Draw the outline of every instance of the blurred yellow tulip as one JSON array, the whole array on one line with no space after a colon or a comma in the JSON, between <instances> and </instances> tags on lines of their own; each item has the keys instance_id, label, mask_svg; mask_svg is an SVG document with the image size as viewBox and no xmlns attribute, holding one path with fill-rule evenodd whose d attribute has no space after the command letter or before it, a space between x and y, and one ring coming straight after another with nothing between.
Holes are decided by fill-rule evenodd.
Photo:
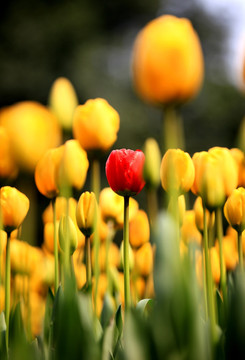
<instances>
[{"instance_id":1,"label":"blurred yellow tulip","mask_svg":"<svg viewBox=\"0 0 245 360\"><path fill-rule=\"evenodd\" d=\"M199 39L189 20L184 18L179 18L169 15L163 15L149 22L139 33L134 44L132 64L133 80L137 93L146 101L155 104L181 103L188 100L197 94L202 84L204 71L204 63L202 51Z\"/></svg>"},{"instance_id":2,"label":"blurred yellow tulip","mask_svg":"<svg viewBox=\"0 0 245 360\"><path fill-rule=\"evenodd\" d=\"M143 210L138 210L138 211L132 220L130 221L129 226L129 239L131 246L135 248L139 247L148 241L149 241L150 237L150 227L148 217L145 211Z\"/></svg>"},{"instance_id":3,"label":"blurred yellow tulip","mask_svg":"<svg viewBox=\"0 0 245 360\"><path fill-rule=\"evenodd\" d=\"M54 113L62 127L67 130L71 130L72 126L73 116L75 108L78 106L78 99L74 88L71 82L67 78L63 77L58 77L52 85L49 96L49 106L52 112Z\"/></svg>"},{"instance_id":4,"label":"blurred yellow tulip","mask_svg":"<svg viewBox=\"0 0 245 360\"><path fill-rule=\"evenodd\" d=\"M49 149L60 145L61 141L61 130L56 118L51 111L39 103L32 101L24 101L2 109L0 113L0 125L6 128L10 141L10 145L16 164L25 171L33 172L38 161L45 152Z\"/></svg>"},{"instance_id":5,"label":"blurred yellow tulip","mask_svg":"<svg viewBox=\"0 0 245 360\"><path fill-rule=\"evenodd\" d=\"M98 212L98 207L95 195L93 192L89 192L87 191L83 193L82 194L79 199L77 205L76 216L77 224L82 233L86 236L90 237L93 232L94 232L97 220Z\"/></svg>"}]
</instances>

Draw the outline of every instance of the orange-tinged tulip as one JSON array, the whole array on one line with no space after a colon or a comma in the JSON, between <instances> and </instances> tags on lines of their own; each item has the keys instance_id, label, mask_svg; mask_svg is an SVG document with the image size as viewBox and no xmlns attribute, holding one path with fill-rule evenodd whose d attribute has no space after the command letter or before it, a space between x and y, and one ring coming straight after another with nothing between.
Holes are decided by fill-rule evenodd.
<instances>
[{"instance_id":1,"label":"orange-tinged tulip","mask_svg":"<svg viewBox=\"0 0 245 360\"><path fill-rule=\"evenodd\" d=\"M108 259L109 267L116 267L116 269L119 265L120 259L120 252L118 247L115 243L111 243L108 252ZM103 242L101 245L100 243L99 254L99 263L100 269L102 272L106 270L106 246ZM95 257L94 248L92 250L92 261L93 267L95 262Z\"/></svg>"},{"instance_id":2,"label":"orange-tinged tulip","mask_svg":"<svg viewBox=\"0 0 245 360\"><path fill-rule=\"evenodd\" d=\"M82 148L77 140L72 139L65 142L63 149L63 153L59 167L58 174L58 182L60 189L67 186L76 188L78 191L82 188L85 182L87 176L87 172L89 164L86 151Z\"/></svg>"},{"instance_id":3,"label":"orange-tinged tulip","mask_svg":"<svg viewBox=\"0 0 245 360\"><path fill-rule=\"evenodd\" d=\"M202 237L197 227L196 228L195 215L194 210L187 210L183 219L183 223L181 229L181 238L184 242L186 244L193 242L198 243L196 244L201 245L202 239Z\"/></svg>"},{"instance_id":4,"label":"orange-tinged tulip","mask_svg":"<svg viewBox=\"0 0 245 360\"><path fill-rule=\"evenodd\" d=\"M37 187L41 194L51 199L59 195L59 190L57 177L61 160L63 156L64 146L60 146L60 147L52 149L47 150L38 162L35 171L35 182Z\"/></svg>"},{"instance_id":5,"label":"orange-tinged tulip","mask_svg":"<svg viewBox=\"0 0 245 360\"><path fill-rule=\"evenodd\" d=\"M10 140L6 129L2 126L0 126L0 145L1 143L0 150L0 177L3 178L13 178L17 176L18 172L18 168L14 160L14 158L11 149Z\"/></svg>"},{"instance_id":6,"label":"orange-tinged tulip","mask_svg":"<svg viewBox=\"0 0 245 360\"><path fill-rule=\"evenodd\" d=\"M153 270L153 250L151 245L150 242L147 242L138 249L135 253L135 267L137 274L144 276L146 276L150 275Z\"/></svg>"},{"instance_id":7,"label":"orange-tinged tulip","mask_svg":"<svg viewBox=\"0 0 245 360\"><path fill-rule=\"evenodd\" d=\"M179 194L184 193L189 191L193 184L194 179L195 175L195 171L193 163L191 158L189 154L179 149L169 149L165 154L162 159L160 171L161 180L162 186L166 192Z\"/></svg>"},{"instance_id":8,"label":"orange-tinged tulip","mask_svg":"<svg viewBox=\"0 0 245 360\"><path fill-rule=\"evenodd\" d=\"M0 312L1 314L4 309L5 305L5 290L4 286L0 285Z\"/></svg>"},{"instance_id":9,"label":"orange-tinged tulip","mask_svg":"<svg viewBox=\"0 0 245 360\"><path fill-rule=\"evenodd\" d=\"M211 270L214 281L217 284L219 284L220 280L220 261L219 254L216 247L211 247L209 250L211 266Z\"/></svg>"},{"instance_id":10,"label":"orange-tinged tulip","mask_svg":"<svg viewBox=\"0 0 245 360\"><path fill-rule=\"evenodd\" d=\"M132 247L136 248L142 245L148 241L149 241L150 237L150 227L148 217L145 211L143 210L138 210L134 218L130 221L129 226L129 240Z\"/></svg>"},{"instance_id":11,"label":"orange-tinged tulip","mask_svg":"<svg viewBox=\"0 0 245 360\"><path fill-rule=\"evenodd\" d=\"M66 214L67 209L67 198L58 196L56 199L56 218L58 221L61 217L61 216ZM73 221L76 221L76 214L77 200L74 198L70 197L68 200L69 201L68 205L69 209L69 215ZM43 223L52 222L53 220L53 207L51 203L50 203L44 211L42 217Z\"/></svg>"},{"instance_id":12,"label":"orange-tinged tulip","mask_svg":"<svg viewBox=\"0 0 245 360\"><path fill-rule=\"evenodd\" d=\"M199 39L189 20L184 18L179 18L169 15L163 15L151 21L141 30L136 39L133 51L133 79L136 90L141 97L146 101L155 104L181 103L186 101L196 95L202 85L204 69L204 65L203 56Z\"/></svg>"},{"instance_id":13,"label":"orange-tinged tulip","mask_svg":"<svg viewBox=\"0 0 245 360\"><path fill-rule=\"evenodd\" d=\"M234 189L230 196L228 198L224 206L224 214L229 224L240 233L245 229L245 189L241 187L237 188L239 189Z\"/></svg>"},{"instance_id":14,"label":"orange-tinged tulip","mask_svg":"<svg viewBox=\"0 0 245 360\"><path fill-rule=\"evenodd\" d=\"M56 116L60 124L64 129L69 130L72 128L72 124L74 111L78 104L78 99L74 88L71 82L67 78L63 77L58 77L52 85L49 96L49 105L51 110Z\"/></svg>"},{"instance_id":15,"label":"orange-tinged tulip","mask_svg":"<svg viewBox=\"0 0 245 360\"><path fill-rule=\"evenodd\" d=\"M98 211L98 207L95 195L93 192L89 192L87 191L83 193L82 194L78 201L76 213L76 216L77 224L82 233L86 236L91 236L91 235L94 231L97 220Z\"/></svg>"},{"instance_id":16,"label":"orange-tinged tulip","mask_svg":"<svg viewBox=\"0 0 245 360\"><path fill-rule=\"evenodd\" d=\"M85 105L79 105L76 109L74 114L73 125L73 133L74 137L78 140L81 146L86 150L98 150L107 151L115 142L117 138L117 133L119 129L120 120L118 112L104 99L100 98L92 99L86 101Z\"/></svg>"},{"instance_id":17,"label":"orange-tinged tulip","mask_svg":"<svg viewBox=\"0 0 245 360\"><path fill-rule=\"evenodd\" d=\"M21 192L15 188L9 186L5 186L0 189L0 202L3 226L5 231L10 232L17 228L21 225L25 218L29 209L29 200L26 195Z\"/></svg>"},{"instance_id":18,"label":"orange-tinged tulip","mask_svg":"<svg viewBox=\"0 0 245 360\"><path fill-rule=\"evenodd\" d=\"M104 221L107 222L111 219L115 224L115 225L121 228L123 225L123 217L124 201L123 197L115 193L110 187L105 187L100 193L99 200L99 204L101 212L101 215ZM129 222L134 218L137 212L139 207L138 202L134 198L130 197L129 202Z\"/></svg>"},{"instance_id":19,"label":"orange-tinged tulip","mask_svg":"<svg viewBox=\"0 0 245 360\"><path fill-rule=\"evenodd\" d=\"M245 155L243 151L237 148L234 148L230 150L230 152L236 163L238 167L238 182L237 186L240 187L245 187Z\"/></svg>"},{"instance_id":20,"label":"orange-tinged tulip","mask_svg":"<svg viewBox=\"0 0 245 360\"><path fill-rule=\"evenodd\" d=\"M47 251L48 250L50 253L54 253L54 226L53 222L48 222L44 224L44 236L43 234L44 240L43 245ZM57 223L56 230L56 238L58 238L58 227L59 223ZM59 247L59 242L58 245Z\"/></svg>"},{"instance_id":21,"label":"orange-tinged tulip","mask_svg":"<svg viewBox=\"0 0 245 360\"><path fill-rule=\"evenodd\" d=\"M227 235L223 237L222 242L223 253L226 269L231 271L235 269L238 263L238 256L237 245L232 236L229 236ZM218 252L219 250L219 244L217 240L215 243L217 250Z\"/></svg>"},{"instance_id":22,"label":"orange-tinged tulip","mask_svg":"<svg viewBox=\"0 0 245 360\"><path fill-rule=\"evenodd\" d=\"M56 118L51 111L39 103L31 101L24 101L5 108L0 113L0 125L4 126L6 129L10 139L10 145L17 165L26 171L33 172L38 161L45 152L49 149L60 145L61 141L61 130Z\"/></svg>"}]
</instances>

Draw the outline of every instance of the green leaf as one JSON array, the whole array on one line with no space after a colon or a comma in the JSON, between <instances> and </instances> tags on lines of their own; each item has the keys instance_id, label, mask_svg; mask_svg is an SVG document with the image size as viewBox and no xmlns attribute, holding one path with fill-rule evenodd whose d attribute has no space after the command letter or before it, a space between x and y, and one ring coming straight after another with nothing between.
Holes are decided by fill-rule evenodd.
<instances>
[{"instance_id":1,"label":"green leaf","mask_svg":"<svg viewBox=\"0 0 245 360\"><path fill-rule=\"evenodd\" d=\"M114 313L114 305L112 296L110 294L106 293L104 297L104 301L102 310L101 315L101 324L103 329L109 325L109 323L113 317Z\"/></svg>"},{"instance_id":2,"label":"green leaf","mask_svg":"<svg viewBox=\"0 0 245 360\"><path fill-rule=\"evenodd\" d=\"M5 316L4 312L1 312L0 317L0 359L5 359L6 357L6 336L5 338L6 331L6 327Z\"/></svg>"},{"instance_id":3,"label":"green leaf","mask_svg":"<svg viewBox=\"0 0 245 360\"><path fill-rule=\"evenodd\" d=\"M151 314L152 308L153 310L154 300L152 299L143 299L139 301L136 306L136 310L138 310L141 314L148 315L150 312Z\"/></svg>"}]
</instances>

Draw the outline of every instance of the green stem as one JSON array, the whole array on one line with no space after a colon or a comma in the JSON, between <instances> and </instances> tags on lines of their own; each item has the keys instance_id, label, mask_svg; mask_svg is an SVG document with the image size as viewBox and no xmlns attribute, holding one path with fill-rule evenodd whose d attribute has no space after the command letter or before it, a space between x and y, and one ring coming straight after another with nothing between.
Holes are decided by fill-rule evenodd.
<instances>
[{"instance_id":1,"label":"green stem","mask_svg":"<svg viewBox=\"0 0 245 360\"><path fill-rule=\"evenodd\" d=\"M11 273L10 258L10 233L7 234L6 254L5 273L5 311L6 331L6 346L7 352L8 354L9 336L9 326L10 306L10 277Z\"/></svg>"},{"instance_id":2,"label":"green stem","mask_svg":"<svg viewBox=\"0 0 245 360\"><path fill-rule=\"evenodd\" d=\"M226 272L224 260L223 247L223 229L222 216L222 212L221 208L217 208L215 211L215 217L219 246L220 266L220 284L223 296L224 307L225 309L225 313L226 315L227 305L227 287Z\"/></svg>"},{"instance_id":3,"label":"green stem","mask_svg":"<svg viewBox=\"0 0 245 360\"><path fill-rule=\"evenodd\" d=\"M204 248L203 249L202 264L203 280L203 284L204 300L205 312L205 316L206 322L208 319L208 308L207 291L207 284L205 268L204 259L205 259Z\"/></svg>"},{"instance_id":4,"label":"green stem","mask_svg":"<svg viewBox=\"0 0 245 360\"><path fill-rule=\"evenodd\" d=\"M57 233L56 226L57 228L56 213L56 198L53 198L52 200L53 212L53 216L54 234L54 251L55 269L55 294L56 294L58 289L59 283L59 272L58 253L58 248L57 237Z\"/></svg>"},{"instance_id":5,"label":"green stem","mask_svg":"<svg viewBox=\"0 0 245 360\"><path fill-rule=\"evenodd\" d=\"M125 309L125 313L127 313L129 309L131 304L130 287L130 280L129 259L129 196L124 196L124 217L123 236L123 240L124 246L123 250L124 260L124 291Z\"/></svg>"},{"instance_id":6,"label":"green stem","mask_svg":"<svg viewBox=\"0 0 245 360\"><path fill-rule=\"evenodd\" d=\"M238 247L239 263L239 267L242 272L243 270L243 256L242 241L242 232L238 232Z\"/></svg>"},{"instance_id":7,"label":"green stem","mask_svg":"<svg viewBox=\"0 0 245 360\"><path fill-rule=\"evenodd\" d=\"M66 200L66 209L65 234L65 279L67 274L67 276L70 276L71 271L70 256L70 238L68 222L69 212L69 196Z\"/></svg>"},{"instance_id":8,"label":"green stem","mask_svg":"<svg viewBox=\"0 0 245 360\"><path fill-rule=\"evenodd\" d=\"M97 305L98 285L100 271L99 264L99 250L100 244L99 239L98 226L96 226L95 229L93 239L94 252L95 256L94 271L95 280L94 297L94 308L97 309ZM100 185L100 164L98 160L97 159L93 159L91 165L91 184L92 190L94 193L96 197L97 202L99 201Z\"/></svg>"},{"instance_id":9,"label":"green stem","mask_svg":"<svg viewBox=\"0 0 245 360\"><path fill-rule=\"evenodd\" d=\"M86 285L88 288L91 284L92 282L92 278L91 261L91 249L90 238L91 237L87 236L85 238L85 245L86 263Z\"/></svg>"},{"instance_id":10,"label":"green stem","mask_svg":"<svg viewBox=\"0 0 245 360\"><path fill-rule=\"evenodd\" d=\"M215 308L214 296L213 285L213 281L212 277L210 260L209 256L208 235L207 225L206 212L206 207L203 202L203 218L204 226L203 237L204 245L205 265L206 279L207 293L208 311L210 320L211 338L211 340L213 349L213 351L216 344L217 340L216 321Z\"/></svg>"},{"instance_id":11,"label":"green stem","mask_svg":"<svg viewBox=\"0 0 245 360\"><path fill-rule=\"evenodd\" d=\"M179 148L184 149L185 145L184 142L184 138L182 121L181 117L177 114L176 108L173 106L166 106L164 109L163 136L164 142L163 146L163 150L164 152L171 148Z\"/></svg>"}]
</instances>

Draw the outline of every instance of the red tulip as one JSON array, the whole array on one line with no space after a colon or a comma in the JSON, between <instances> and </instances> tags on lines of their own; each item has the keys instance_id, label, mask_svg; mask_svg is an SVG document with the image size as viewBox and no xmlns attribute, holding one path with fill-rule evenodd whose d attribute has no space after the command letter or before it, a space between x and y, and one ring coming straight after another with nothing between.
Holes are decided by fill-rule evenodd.
<instances>
[{"instance_id":1,"label":"red tulip","mask_svg":"<svg viewBox=\"0 0 245 360\"><path fill-rule=\"evenodd\" d=\"M135 151L128 149L122 149L118 150L113 150L110 154L107 160L106 165L106 174L108 182L113 191L122 196L133 196L137 194L141 191L145 184L143 177L143 171L145 158L144 153L140 150Z\"/></svg>"}]
</instances>

